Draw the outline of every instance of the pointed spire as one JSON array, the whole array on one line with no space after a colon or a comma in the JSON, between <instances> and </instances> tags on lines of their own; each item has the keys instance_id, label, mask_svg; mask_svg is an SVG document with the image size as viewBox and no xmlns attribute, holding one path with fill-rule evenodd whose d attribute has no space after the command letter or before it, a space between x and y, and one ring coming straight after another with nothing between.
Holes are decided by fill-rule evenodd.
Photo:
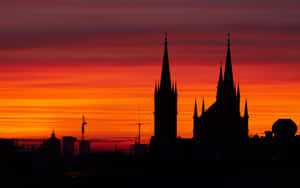
<instances>
[{"instance_id":1,"label":"pointed spire","mask_svg":"<svg viewBox=\"0 0 300 188\"><path fill-rule=\"evenodd\" d=\"M163 64L161 76L161 82L160 87L163 89L171 89L171 81L169 65L168 52L167 47L168 43L167 38L167 33L165 33L165 47L164 51Z\"/></svg>"},{"instance_id":2,"label":"pointed spire","mask_svg":"<svg viewBox=\"0 0 300 188\"><path fill-rule=\"evenodd\" d=\"M202 116L205 112L205 107L204 98L203 96L202 107Z\"/></svg>"},{"instance_id":3,"label":"pointed spire","mask_svg":"<svg viewBox=\"0 0 300 188\"><path fill-rule=\"evenodd\" d=\"M195 99L194 113L194 118L198 117L197 108L197 100Z\"/></svg>"},{"instance_id":4,"label":"pointed spire","mask_svg":"<svg viewBox=\"0 0 300 188\"><path fill-rule=\"evenodd\" d=\"M228 92L229 91L232 92L234 87L233 75L232 68L231 58L230 41L230 33L228 33L227 50L226 60L224 76L224 86Z\"/></svg>"},{"instance_id":5,"label":"pointed spire","mask_svg":"<svg viewBox=\"0 0 300 188\"><path fill-rule=\"evenodd\" d=\"M223 84L223 76L222 65L222 61L220 64L220 70L218 83L217 90L217 100L220 100L222 96Z\"/></svg>"},{"instance_id":6,"label":"pointed spire","mask_svg":"<svg viewBox=\"0 0 300 188\"><path fill-rule=\"evenodd\" d=\"M175 92L177 95L177 84L175 80Z\"/></svg>"},{"instance_id":7,"label":"pointed spire","mask_svg":"<svg viewBox=\"0 0 300 188\"><path fill-rule=\"evenodd\" d=\"M249 118L248 111L247 102L247 98L245 102L245 107L244 118Z\"/></svg>"},{"instance_id":8,"label":"pointed spire","mask_svg":"<svg viewBox=\"0 0 300 188\"><path fill-rule=\"evenodd\" d=\"M157 93L157 81L155 81L155 93Z\"/></svg>"},{"instance_id":9,"label":"pointed spire","mask_svg":"<svg viewBox=\"0 0 300 188\"><path fill-rule=\"evenodd\" d=\"M238 81L237 93L237 97L240 98L240 92L239 83Z\"/></svg>"}]
</instances>

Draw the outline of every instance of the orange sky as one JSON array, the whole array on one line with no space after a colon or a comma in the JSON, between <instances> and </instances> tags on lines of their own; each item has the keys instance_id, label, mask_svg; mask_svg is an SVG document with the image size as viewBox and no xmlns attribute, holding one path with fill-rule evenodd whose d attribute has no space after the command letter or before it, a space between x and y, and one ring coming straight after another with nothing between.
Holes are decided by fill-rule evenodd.
<instances>
[{"instance_id":1,"label":"orange sky","mask_svg":"<svg viewBox=\"0 0 300 188\"><path fill-rule=\"evenodd\" d=\"M142 129L143 140L145 144L153 133L154 82L160 79L163 50L163 33L167 30L169 37L169 52L172 80L177 80L178 88L178 136L192 137L192 115L195 97L200 102L204 96L206 107L212 104L215 99L220 60L224 61L226 33L231 31L232 57L234 79L240 83L242 111L246 96L248 101L250 136L256 134L263 135L265 130L269 130L278 118L292 118L298 126L300 122L300 53L299 1L286 0L284 4L280 0L246 1L230 0L226 1L216 0L154 0L150 2L143 0L130 2L123 0L102 1L88 0L84 2L73 0L60 1L48 0L41 1L31 0L3 0L0 4L0 24L0 137L9 138L47 138L54 128L58 137L69 135L80 137L81 115L85 114L87 121L87 138L133 137L137 135L137 126L138 118L143 124Z\"/></svg>"},{"instance_id":2,"label":"orange sky","mask_svg":"<svg viewBox=\"0 0 300 188\"><path fill-rule=\"evenodd\" d=\"M48 137L54 128L58 137L66 135L80 136L81 115L85 114L88 124L86 133L88 138L96 138L129 137L137 135L137 126L138 118L144 124L142 128L143 141L147 143L149 138L153 133L153 102L154 82L160 78L161 65L125 66L96 65L89 64L85 65L69 66L36 65L29 67L24 66L19 70L3 70L1 85L0 100L0 137L8 137L43 138ZM234 51L233 54L233 66L234 72L238 73L241 91L241 105L247 96L250 117L249 121L250 135L257 133L262 135L265 130L270 129L273 123L279 118L292 118L298 125L300 114L300 83L296 81L272 81L272 75L287 76L284 69L276 70L270 65L264 65L262 70L256 66L248 65L237 66L234 62ZM177 65L172 54L172 46L170 45L170 52L172 79L176 78L178 85L178 135L184 137L192 137L192 115L195 97L200 102L204 96L206 107L214 102L219 68L218 62L214 66L198 65ZM156 58L161 59L162 52ZM257 81L260 77L264 82ZM242 104L241 110L245 109Z\"/></svg>"}]
</instances>

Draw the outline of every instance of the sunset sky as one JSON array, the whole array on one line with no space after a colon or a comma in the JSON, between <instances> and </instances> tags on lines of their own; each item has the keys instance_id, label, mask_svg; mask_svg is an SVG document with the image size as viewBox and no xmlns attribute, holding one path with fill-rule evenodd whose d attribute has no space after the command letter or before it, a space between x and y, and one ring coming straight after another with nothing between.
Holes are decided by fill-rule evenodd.
<instances>
[{"instance_id":1,"label":"sunset sky","mask_svg":"<svg viewBox=\"0 0 300 188\"><path fill-rule=\"evenodd\" d=\"M54 128L58 137L73 135L79 137L81 133L81 118L83 113L87 118L87 138L96 139L110 139L114 137L132 137L137 135L137 121L142 121L142 143L147 143L154 130L153 118L155 81L159 80L161 71L164 39L164 32L168 32L171 76L172 80L177 80L178 88L178 136L187 138L192 137L194 99L198 100L199 110L203 96L207 108L214 102L219 71L220 61L224 61L226 49L226 33L231 32L232 61L235 81L240 83L242 111L246 97L248 102L250 136L256 134L263 135L265 130L270 130L274 122L279 118L291 118L300 125L300 0L244 0L129 0L0 0L0 138L48 138Z\"/></svg>"}]
</instances>

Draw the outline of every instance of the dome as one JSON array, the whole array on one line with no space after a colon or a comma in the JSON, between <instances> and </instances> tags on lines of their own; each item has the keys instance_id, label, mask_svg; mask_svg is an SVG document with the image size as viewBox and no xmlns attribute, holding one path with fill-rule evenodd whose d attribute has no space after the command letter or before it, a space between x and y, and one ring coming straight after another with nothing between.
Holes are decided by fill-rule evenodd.
<instances>
[{"instance_id":1,"label":"dome","mask_svg":"<svg viewBox=\"0 0 300 188\"><path fill-rule=\"evenodd\" d=\"M280 119L276 121L273 126L272 129L273 132L275 137L280 138L286 138L295 136L295 135L297 131L297 127L295 123L290 119Z\"/></svg>"}]
</instances>

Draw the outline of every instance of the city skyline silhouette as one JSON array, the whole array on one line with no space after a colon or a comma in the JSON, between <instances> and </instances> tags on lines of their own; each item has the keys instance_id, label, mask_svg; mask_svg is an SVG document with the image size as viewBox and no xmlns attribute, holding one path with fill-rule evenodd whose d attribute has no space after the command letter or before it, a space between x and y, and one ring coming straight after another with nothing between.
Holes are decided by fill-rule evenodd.
<instances>
[{"instance_id":1,"label":"city skyline silhouette","mask_svg":"<svg viewBox=\"0 0 300 188\"><path fill-rule=\"evenodd\" d=\"M101 0L0 0L0 151L1 183L10 187L87 187L97 186L122 187L181 187L250 187L299 187L300 131L300 29L299 25L300 1L292 0L243 0L136 0ZM277 165L277 161L285 163L287 167Z\"/></svg>"},{"instance_id":2,"label":"city skyline silhouette","mask_svg":"<svg viewBox=\"0 0 300 188\"><path fill-rule=\"evenodd\" d=\"M161 76L159 81L155 82L154 95L154 132L149 143L145 144L141 143L141 131L140 114L138 120L138 136L135 137L135 143L130 145L130 151L129 156L139 159L212 159L220 160L235 159L296 159L300 152L296 149L298 144L300 144L300 136L296 134L298 129L296 124L293 120L285 118L278 119L273 125L271 130L264 130L265 135L260 138L257 134L253 137L249 136L249 129L248 125L249 115L247 99L245 101L245 106L243 115L242 116L240 100L241 96L240 91L240 82L235 80L233 74L230 33L227 34L226 55L226 61L224 67L224 74L221 63L217 85L216 100L210 107L206 108L203 96L201 115L198 116L198 109L197 100L195 100L194 113L192 117L193 121L193 138L183 138L179 136L177 132L178 126L177 113L178 115L178 106L177 81L171 79L171 75L168 48L168 42L167 33L165 33L162 63ZM58 168L63 164L65 170L70 171L74 170L75 160L75 156L80 158L85 157L89 158L93 153L99 153L100 150L91 150L91 144L96 142L115 142L114 157L119 158L121 153L126 154L118 148L118 143L122 142L122 138L129 142L133 137L119 137L118 140L92 140L85 137L87 123L88 124L84 115L82 115L81 132L81 137L78 139L71 134L63 136L61 140L56 137L54 128L51 134L51 137L41 143L37 148L32 145L30 149L19 143L26 140L13 138L7 139L0 139L1 147L5 155L14 155L14 152L41 152L41 160L52 161L57 161ZM260 151L260 147L266 147L266 151ZM27 140L31 142L40 141L37 139ZM104 153L110 152L102 149ZM59 162L62 158L62 163Z\"/></svg>"},{"instance_id":3,"label":"city skyline silhouette","mask_svg":"<svg viewBox=\"0 0 300 188\"><path fill-rule=\"evenodd\" d=\"M120 131L112 132L110 136L108 137L103 137L95 135L91 136L87 136L87 138L91 139L104 138L105 141L103 142L109 142L109 140L113 141L114 138L119 138L123 137L125 139L126 142L126 137L130 140L131 138L136 136L136 127L129 125L130 129L135 129L131 131L134 133L123 134L119 135L114 133L119 133L123 131ZM45 139L48 137L49 133L48 131L46 134L47 135L36 135L36 136L32 138L29 136L28 138L25 134L25 139L21 137L13 136L7 137L8 138L14 138L24 140L28 139L29 141L36 138L37 139L41 138ZM149 143L150 139L152 133L150 131L148 132L144 132L142 133L148 136L144 136L149 138L142 138L144 144L145 143ZM263 127L262 132L256 132L249 135L251 137L252 137L257 134L260 136L262 136L266 133L264 132L268 130L271 128L264 128ZM144 106L140 104L131 103L133 104L129 104L133 107L137 105L139 106L139 109L136 109L135 113L141 113L136 111L140 110L140 106ZM80 138L78 128L77 129L74 133L68 134L70 135L74 135L79 138ZM187 133L188 136L184 135L185 138L190 138L194 136L192 135L196 133ZM177 123L178 124L177 129L183 128L181 126L182 124L179 119ZM148 123L146 120L146 124L149 130L149 126L151 129L152 123L148 121ZM196 101L198 97L196 97L200 95L203 93L198 93L195 95ZM154 81L155 83L155 88L158 87L157 82L158 81ZM181 97L183 97L185 93L184 91L180 92L182 93ZM180 137L181 135L179 130L177 135L176 133L176 135ZM172 82L171 85L176 87L176 88L178 87L173 84L176 84ZM142 118L140 121L144 122L143 121L144 116L138 118ZM76 122L76 126L77 128L79 123L77 120ZM92 127L90 133L93 133L95 130L94 131ZM286 117L286 116L280 117L279 115L277 119ZM136 120L133 120L133 122L137 122L138 121L136 117ZM167 73L175 75L177 73ZM271 127L273 122L269 122ZM254 112L249 112L252 113L255 115L257 114ZM212 98L212 96L208 96L208 98ZM241 108L241 110L245 110L245 108ZM191 120L191 118L189 118L191 122L192 121L194 121L195 120ZM118 119L118 121L122 121L122 119ZM255 128L255 124L251 126ZM128 146L129 146L131 141L127 141L129 142ZM245 98L247 97L246 95L243 102L245 102ZM111 115L114 115L114 112L112 112ZM65 136L62 133L61 137ZM289 119L291 116L287 116ZM3 138L7 138L4 135ZM174 55L171 55L171 57L173 56L174 58ZM227 61L221 60L222 61L226 62ZM203 99L204 97L206 95L203 95ZM189 104L190 107L193 106ZM193 109L193 113L195 113L195 112ZM94 122L99 123L99 122L94 121ZM221 62L221 67L222 67L222 63ZM205 88L200 88L203 89L207 89ZM124 142L124 140L122 141L119 142ZM76 118L76 120L78 119L80 118ZM194 126L194 122L193 122L193 126ZM221 69L220 71L222 71L222 68ZM188 113L191 113L191 109L190 112ZM249 131L251 132L250 128ZM237 86L236 86L234 87L239 87ZM181 114L181 112L178 113ZM208 104L210 105L209 102ZM234 73L236 73L235 71ZM234 81L236 82L236 80ZM234 83L236 84L238 83ZM179 90L181 90L180 88ZM186 113L185 111L184 113ZM114 121L113 119L112 121ZM54 125L53 127L55 127ZM47 129L49 129L48 127ZM51 129L53 129L52 127ZM219 73L220 75L220 72ZM88 101L87 102L88 104ZM207 106L207 103L206 104ZM251 104L250 105L251 107ZM145 115L145 112L144 113ZM153 122L154 124L154 121ZM40 137L41 136L43 137Z\"/></svg>"},{"instance_id":4,"label":"city skyline silhouette","mask_svg":"<svg viewBox=\"0 0 300 188\"><path fill-rule=\"evenodd\" d=\"M128 135L121 135L125 138L126 136L130 137L131 135L132 137L136 135L136 127L134 131L134 133L129 133ZM106 137L107 141L108 139L112 139L114 137L118 137L118 135L114 135L112 132L110 137ZM265 131L269 128L264 128L261 133L258 132L259 135L262 136L264 135L264 131ZM11 136L7 138L16 138L23 139L22 137ZM46 133L48 134L42 136L45 140L49 134L49 132ZM148 139L143 139L144 141L142 142L146 143L149 141L149 137ZM148 128L152 126L151 123L147 122L146 124L148 124ZM180 126L181 124L180 119L178 125L179 123L178 129L182 128ZM90 137L90 139L94 139L99 137L95 136ZM192 137L191 133L189 133L188 136L183 136L186 137ZM196 99L198 98L197 96L201 95L203 93L196 94L196 98ZM185 93L186 92L182 91L182 95L181 96L183 97ZM254 136L257 132L254 134L255 133L250 134L250 136ZM180 133L180 131L178 131L179 135L178 133L177 136L181 136ZM148 132L148 137L151 136L151 133ZM32 139L29 137L29 138L25 135L24 137L30 139L28 140ZM130 105L133 106L138 105L133 103L133 104ZM33 138L40 138L39 135L35 137ZM78 136L78 133L73 134L77 136ZM140 109L141 104L138 104ZM135 120L133 120L133 122L136 121L137 123L137 119ZM139 113L137 111L136 109L135 113ZM273 122L271 123L270 121L270 126L271 126ZM157 82L155 80L155 86ZM211 96L207 97L209 98L213 97ZM119 119L120 122L123 119ZM255 125L252 125L252 127L255 127ZM78 127L76 132L78 132ZM94 131L92 127L92 132ZM279 115L278 118L281 118ZM171 74L175 74L177 73L173 73ZM112 114L114 114L113 111ZM181 114L180 111L179 114ZM253 112L254 114L256 113L254 112ZM75 123L78 124L78 122ZM222 68L222 63L221 66ZM173 82L172 85L174 84ZM206 88L201 88L204 89ZM204 94L203 97L205 96ZM135 126L130 126L133 127ZM63 136L62 134L61 137ZM172 56L174 56L173 54ZM190 104L189 106L191 106ZM290 117L289 115L288 117ZM53 129L52 127L51 129ZM206 104L207 106L207 103ZM241 109L242 111L242 108ZM251 133L251 130L250 131ZM147 136L147 133L146 134ZM4 137L5 139L5 136Z\"/></svg>"},{"instance_id":5,"label":"city skyline silhouette","mask_svg":"<svg viewBox=\"0 0 300 188\"><path fill-rule=\"evenodd\" d=\"M0 57L2 73L0 78L2 86L0 94L0 138L35 139L47 139L54 128L58 139L69 134L81 138L81 117L84 113L90 121L85 138L110 140L115 137L137 137L138 113L142 124L142 143L148 143L154 132L152 125L154 125L152 91L161 72L161 64L165 30L169 32L169 58L172 71L171 77L177 79L178 99L177 136L184 138L193 138L193 124L194 100L197 99L199 106L204 96L206 108L215 102L215 91L219 73L219 61L225 62L226 32L232 33L232 62L234 66L233 77L242 84L240 104L244 103L247 95L249 114L249 134L252 138L256 134L263 137L266 130L271 130L274 122L280 118L293 119L298 126L300 120L299 83L299 40L297 23L297 3L293 1L286 1L283 8L281 3L265 1L258 4L247 1L237 9L235 1L219 2L217 7L211 2L197 2L192 0L188 2L153 2L148 4L143 1L136 4L121 1L119 5L106 2L90 2L92 6L80 6L72 1L66 3L47 1L48 7L40 2L30 3L7 1L1 3L4 16L17 8L19 12L5 21L0 22L2 30L0 49ZM240 110L244 112L244 104ZM59 10L52 8L59 6Z\"/></svg>"}]
</instances>

